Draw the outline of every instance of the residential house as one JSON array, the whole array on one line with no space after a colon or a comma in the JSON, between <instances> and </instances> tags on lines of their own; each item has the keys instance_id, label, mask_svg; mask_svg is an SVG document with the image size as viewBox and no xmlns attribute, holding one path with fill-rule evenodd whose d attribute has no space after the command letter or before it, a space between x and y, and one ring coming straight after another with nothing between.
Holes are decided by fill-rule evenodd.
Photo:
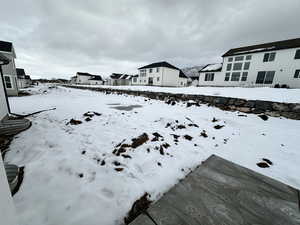
<instances>
[{"instance_id":1,"label":"residential house","mask_svg":"<svg viewBox=\"0 0 300 225\"><path fill-rule=\"evenodd\" d=\"M26 75L25 70L21 68L17 68L16 70L17 76L17 80L18 88L25 88L29 87L32 83L31 79L29 75Z\"/></svg>"},{"instance_id":2,"label":"residential house","mask_svg":"<svg viewBox=\"0 0 300 225\"><path fill-rule=\"evenodd\" d=\"M71 78L71 82L75 82L75 84L83 84L92 85L99 84L103 84L103 82L102 77L98 75L94 75L89 73L84 72L77 72L76 76Z\"/></svg>"},{"instance_id":3,"label":"residential house","mask_svg":"<svg viewBox=\"0 0 300 225\"><path fill-rule=\"evenodd\" d=\"M292 88L300 88L300 38L296 39L292 39L255 45L231 49L223 55L223 65L221 73L214 77L213 83L212 81L199 80L199 85L206 86L233 86L256 87L274 87L275 85L288 86Z\"/></svg>"},{"instance_id":4,"label":"residential house","mask_svg":"<svg viewBox=\"0 0 300 225\"><path fill-rule=\"evenodd\" d=\"M16 225L17 223L13 201L11 194L10 187L9 187L7 178L2 157L0 157L0 185L1 189L0 194L0 211L1 223L5 224ZM9 107L7 98L7 94L5 89L4 78L2 71L2 68L9 64L10 62L8 58L3 55L5 54L0 53L0 123L5 120L8 116L9 111Z\"/></svg>"},{"instance_id":5,"label":"residential house","mask_svg":"<svg viewBox=\"0 0 300 225\"><path fill-rule=\"evenodd\" d=\"M138 81L139 77L138 79L139 75L137 73L136 75L132 75L131 78L130 86L131 85L138 85Z\"/></svg>"},{"instance_id":6,"label":"residential house","mask_svg":"<svg viewBox=\"0 0 300 225\"><path fill-rule=\"evenodd\" d=\"M221 76L222 67L222 63L217 63L219 64L209 64L202 68L199 72L199 80L198 85L200 86L204 83L207 85L214 86L215 78Z\"/></svg>"},{"instance_id":7,"label":"residential house","mask_svg":"<svg viewBox=\"0 0 300 225\"><path fill-rule=\"evenodd\" d=\"M126 86L131 85L131 81L132 75L116 73L112 73L112 75L110 75L110 76L107 80L106 84L112 86Z\"/></svg>"},{"instance_id":8,"label":"residential house","mask_svg":"<svg viewBox=\"0 0 300 225\"><path fill-rule=\"evenodd\" d=\"M17 96L18 94L17 78L15 62L16 55L15 52L12 42L0 41L0 53L6 57L10 60L9 64L3 66L2 68L4 76L4 82L7 92L8 96Z\"/></svg>"},{"instance_id":9,"label":"residential house","mask_svg":"<svg viewBox=\"0 0 300 225\"><path fill-rule=\"evenodd\" d=\"M169 63L164 61L165 62L159 62L150 64L139 68L139 74L136 85L162 86L173 87L182 87L187 86L188 78L180 69L174 66Z\"/></svg>"}]
</instances>

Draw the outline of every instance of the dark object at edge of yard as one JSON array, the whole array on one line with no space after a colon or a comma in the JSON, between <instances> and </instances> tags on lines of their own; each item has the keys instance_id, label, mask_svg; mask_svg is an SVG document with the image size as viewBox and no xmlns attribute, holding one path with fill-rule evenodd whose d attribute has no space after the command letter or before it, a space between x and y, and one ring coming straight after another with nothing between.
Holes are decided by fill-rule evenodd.
<instances>
[{"instance_id":1,"label":"dark object at edge of yard","mask_svg":"<svg viewBox=\"0 0 300 225\"><path fill-rule=\"evenodd\" d=\"M141 214L144 213L147 215L148 214L146 211L149 207L152 202L148 198L148 196L151 196L147 193L145 193L142 197L135 201L131 209L128 213L127 215L124 219L124 223L127 225L131 223L131 222Z\"/></svg>"},{"instance_id":2,"label":"dark object at edge of yard","mask_svg":"<svg viewBox=\"0 0 300 225\"><path fill-rule=\"evenodd\" d=\"M266 158L261 159L270 165L273 165L273 162L270 160Z\"/></svg>"},{"instance_id":3,"label":"dark object at edge of yard","mask_svg":"<svg viewBox=\"0 0 300 225\"><path fill-rule=\"evenodd\" d=\"M258 115L262 120L267 121L268 120L268 116L263 114L262 115Z\"/></svg>"},{"instance_id":4,"label":"dark object at edge of yard","mask_svg":"<svg viewBox=\"0 0 300 225\"><path fill-rule=\"evenodd\" d=\"M69 125L69 124L73 125L77 125L82 124L82 121L73 119L72 119L65 125Z\"/></svg>"},{"instance_id":5,"label":"dark object at edge of yard","mask_svg":"<svg viewBox=\"0 0 300 225\"><path fill-rule=\"evenodd\" d=\"M270 167L268 163L264 162L261 162L257 163L257 166L261 168L266 168Z\"/></svg>"}]
</instances>

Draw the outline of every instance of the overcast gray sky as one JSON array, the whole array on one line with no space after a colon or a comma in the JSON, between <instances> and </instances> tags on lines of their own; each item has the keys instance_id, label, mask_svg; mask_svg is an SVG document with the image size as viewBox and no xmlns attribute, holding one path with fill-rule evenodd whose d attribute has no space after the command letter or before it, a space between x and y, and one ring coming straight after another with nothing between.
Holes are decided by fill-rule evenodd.
<instances>
[{"instance_id":1,"label":"overcast gray sky","mask_svg":"<svg viewBox=\"0 0 300 225\"><path fill-rule=\"evenodd\" d=\"M179 67L200 65L222 61L221 55L230 48L259 43L300 37L300 0L105 0L3 0L1 4L0 23L0 40L13 41L17 55L16 67L24 67L27 73L37 77L51 78L56 77L68 78L78 71L88 72L107 76L112 72L137 73L136 68L148 63L165 60Z\"/></svg>"}]
</instances>

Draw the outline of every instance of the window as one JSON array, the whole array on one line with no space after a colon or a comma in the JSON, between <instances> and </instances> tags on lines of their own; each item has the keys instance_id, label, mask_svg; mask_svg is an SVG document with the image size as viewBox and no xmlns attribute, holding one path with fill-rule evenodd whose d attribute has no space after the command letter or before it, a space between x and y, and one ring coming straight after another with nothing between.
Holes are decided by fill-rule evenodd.
<instances>
[{"instance_id":1,"label":"window","mask_svg":"<svg viewBox=\"0 0 300 225\"><path fill-rule=\"evenodd\" d=\"M246 55L246 60L251 60L252 59L252 55L248 55L247 57Z\"/></svg>"},{"instance_id":2,"label":"window","mask_svg":"<svg viewBox=\"0 0 300 225\"><path fill-rule=\"evenodd\" d=\"M233 72L231 77L231 81L239 81L240 77L240 74L242 73L238 72Z\"/></svg>"},{"instance_id":3,"label":"window","mask_svg":"<svg viewBox=\"0 0 300 225\"><path fill-rule=\"evenodd\" d=\"M225 77L225 81L229 81L230 79L230 73L226 73Z\"/></svg>"},{"instance_id":4,"label":"window","mask_svg":"<svg viewBox=\"0 0 300 225\"><path fill-rule=\"evenodd\" d=\"M140 76L142 77L146 76L146 70L144 69L142 70L140 70Z\"/></svg>"},{"instance_id":5,"label":"window","mask_svg":"<svg viewBox=\"0 0 300 225\"><path fill-rule=\"evenodd\" d=\"M233 70L237 71L238 70L242 70L243 63L235 63L233 67Z\"/></svg>"},{"instance_id":6,"label":"window","mask_svg":"<svg viewBox=\"0 0 300 225\"><path fill-rule=\"evenodd\" d=\"M260 71L257 76L256 83L259 84L272 84L273 82L273 80L275 75L275 71Z\"/></svg>"},{"instance_id":7,"label":"window","mask_svg":"<svg viewBox=\"0 0 300 225\"><path fill-rule=\"evenodd\" d=\"M276 53L265 53L264 57L263 62L270 62L275 60Z\"/></svg>"},{"instance_id":8,"label":"window","mask_svg":"<svg viewBox=\"0 0 300 225\"><path fill-rule=\"evenodd\" d=\"M233 62L233 58L232 57L228 59L228 62Z\"/></svg>"},{"instance_id":9,"label":"window","mask_svg":"<svg viewBox=\"0 0 300 225\"><path fill-rule=\"evenodd\" d=\"M205 81L213 81L214 79L214 73L206 73L205 76Z\"/></svg>"},{"instance_id":10,"label":"window","mask_svg":"<svg viewBox=\"0 0 300 225\"><path fill-rule=\"evenodd\" d=\"M300 78L300 70L296 70L294 76L294 78Z\"/></svg>"},{"instance_id":11,"label":"window","mask_svg":"<svg viewBox=\"0 0 300 225\"><path fill-rule=\"evenodd\" d=\"M295 59L300 59L300 49L298 49L297 51L296 49Z\"/></svg>"},{"instance_id":12,"label":"window","mask_svg":"<svg viewBox=\"0 0 300 225\"><path fill-rule=\"evenodd\" d=\"M133 78L133 82L136 83L137 82L137 78Z\"/></svg>"},{"instance_id":13,"label":"window","mask_svg":"<svg viewBox=\"0 0 300 225\"><path fill-rule=\"evenodd\" d=\"M159 72L159 68L156 68L156 72L158 73Z\"/></svg>"},{"instance_id":14,"label":"window","mask_svg":"<svg viewBox=\"0 0 300 225\"><path fill-rule=\"evenodd\" d=\"M244 66L244 70L249 70L250 66L250 62L245 62Z\"/></svg>"},{"instance_id":15,"label":"window","mask_svg":"<svg viewBox=\"0 0 300 225\"><path fill-rule=\"evenodd\" d=\"M232 64L227 64L227 71L231 71L232 67Z\"/></svg>"},{"instance_id":16,"label":"window","mask_svg":"<svg viewBox=\"0 0 300 225\"><path fill-rule=\"evenodd\" d=\"M10 76L4 76L5 84L6 88L12 88L12 84Z\"/></svg>"},{"instance_id":17,"label":"window","mask_svg":"<svg viewBox=\"0 0 300 225\"><path fill-rule=\"evenodd\" d=\"M183 86L183 82L181 82L182 87Z\"/></svg>"},{"instance_id":18,"label":"window","mask_svg":"<svg viewBox=\"0 0 300 225\"><path fill-rule=\"evenodd\" d=\"M236 58L235 56L235 61L243 61L244 60L244 56L237 56Z\"/></svg>"},{"instance_id":19,"label":"window","mask_svg":"<svg viewBox=\"0 0 300 225\"><path fill-rule=\"evenodd\" d=\"M149 70L149 73L152 73L153 69L151 67Z\"/></svg>"},{"instance_id":20,"label":"window","mask_svg":"<svg viewBox=\"0 0 300 225\"><path fill-rule=\"evenodd\" d=\"M157 81L159 82L160 78L161 77L157 77Z\"/></svg>"},{"instance_id":21,"label":"window","mask_svg":"<svg viewBox=\"0 0 300 225\"><path fill-rule=\"evenodd\" d=\"M241 81L247 81L248 72L243 72L242 74Z\"/></svg>"}]
</instances>

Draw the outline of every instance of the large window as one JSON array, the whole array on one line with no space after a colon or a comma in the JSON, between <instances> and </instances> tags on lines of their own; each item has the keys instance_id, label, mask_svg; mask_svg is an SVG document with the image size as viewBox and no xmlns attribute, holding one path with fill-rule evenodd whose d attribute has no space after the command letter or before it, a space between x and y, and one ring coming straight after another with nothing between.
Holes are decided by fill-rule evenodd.
<instances>
[{"instance_id":1,"label":"large window","mask_svg":"<svg viewBox=\"0 0 300 225\"><path fill-rule=\"evenodd\" d=\"M235 63L233 67L234 72L235 71L240 70L242 70L243 63Z\"/></svg>"},{"instance_id":2,"label":"large window","mask_svg":"<svg viewBox=\"0 0 300 225\"><path fill-rule=\"evenodd\" d=\"M242 74L241 81L247 81L248 73L249 72L243 72Z\"/></svg>"},{"instance_id":3,"label":"large window","mask_svg":"<svg viewBox=\"0 0 300 225\"><path fill-rule=\"evenodd\" d=\"M228 62L232 62L233 60L233 58L231 56L229 59L228 57Z\"/></svg>"},{"instance_id":4,"label":"large window","mask_svg":"<svg viewBox=\"0 0 300 225\"><path fill-rule=\"evenodd\" d=\"M225 81L229 81L230 79L230 73L226 73L225 76Z\"/></svg>"},{"instance_id":5,"label":"large window","mask_svg":"<svg viewBox=\"0 0 300 225\"><path fill-rule=\"evenodd\" d=\"M294 76L294 78L300 78L300 69L298 70L296 70Z\"/></svg>"},{"instance_id":6,"label":"large window","mask_svg":"<svg viewBox=\"0 0 300 225\"><path fill-rule=\"evenodd\" d=\"M153 69L151 67L149 70L149 73L152 73Z\"/></svg>"},{"instance_id":7,"label":"large window","mask_svg":"<svg viewBox=\"0 0 300 225\"><path fill-rule=\"evenodd\" d=\"M243 61L244 60L244 56L237 56L236 58L235 56L235 61Z\"/></svg>"},{"instance_id":8,"label":"large window","mask_svg":"<svg viewBox=\"0 0 300 225\"><path fill-rule=\"evenodd\" d=\"M12 88L12 84L10 76L4 76L5 84L6 88Z\"/></svg>"},{"instance_id":9,"label":"large window","mask_svg":"<svg viewBox=\"0 0 300 225\"><path fill-rule=\"evenodd\" d=\"M214 73L206 73L205 76L205 81L213 81L214 79Z\"/></svg>"},{"instance_id":10,"label":"large window","mask_svg":"<svg viewBox=\"0 0 300 225\"><path fill-rule=\"evenodd\" d=\"M264 56L263 62L270 62L275 60L276 53L275 52L273 53L265 53Z\"/></svg>"},{"instance_id":11,"label":"large window","mask_svg":"<svg viewBox=\"0 0 300 225\"><path fill-rule=\"evenodd\" d=\"M240 74L242 73L238 72L233 72L231 77L231 81L239 81L240 77Z\"/></svg>"},{"instance_id":12,"label":"large window","mask_svg":"<svg viewBox=\"0 0 300 225\"><path fill-rule=\"evenodd\" d=\"M137 78L133 78L133 82L136 83L137 82Z\"/></svg>"},{"instance_id":13,"label":"large window","mask_svg":"<svg viewBox=\"0 0 300 225\"><path fill-rule=\"evenodd\" d=\"M250 62L245 62L244 65L244 70L249 70L250 66Z\"/></svg>"},{"instance_id":14,"label":"large window","mask_svg":"<svg viewBox=\"0 0 300 225\"><path fill-rule=\"evenodd\" d=\"M158 73L159 72L159 68L160 67L156 68L156 72Z\"/></svg>"},{"instance_id":15,"label":"large window","mask_svg":"<svg viewBox=\"0 0 300 225\"><path fill-rule=\"evenodd\" d=\"M227 64L227 71L231 71L232 67L232 66L231 62L230 64Z\"/></svg>"},{"instance_id":16,"label":"large window","mask_svg":"<svg viewBox=\"0 0 300 225\"><path fill-rule=\"evenodd\" d=\"M296 49L295 59L300 59L300 49L298 49L297 51Z\"/></svg>"},{"instance_id":17,"label":"large window","mask_svg":"<svg viewBox=\"0 0 300 225\"><path fill-rule=\"evenodd\" d=\"M247 55L246 58L246 60L251 60L252 59L252 55Z\"/></svg>"},{"instance_id":18,"label":"large window","mask_svg":"<svg viewBox=\"0 0 300 225\"><path fill-rule=\"evenodd\" d=\"M273 80L275 75L275 71L260 71L257 76L256 83L259 84L272 84L273 82Z\"/></svg>"},{"instance_id":19,"label":"large window","mask_svg":"<svg viewBox=\"0 0 300 225\"><path fill-rule=\"evenodd\" d=\"M142 69L141 71L140 69L140 75L141 77L145 77L146 75L146 69Z\"/></svg>"}]
</instances>

